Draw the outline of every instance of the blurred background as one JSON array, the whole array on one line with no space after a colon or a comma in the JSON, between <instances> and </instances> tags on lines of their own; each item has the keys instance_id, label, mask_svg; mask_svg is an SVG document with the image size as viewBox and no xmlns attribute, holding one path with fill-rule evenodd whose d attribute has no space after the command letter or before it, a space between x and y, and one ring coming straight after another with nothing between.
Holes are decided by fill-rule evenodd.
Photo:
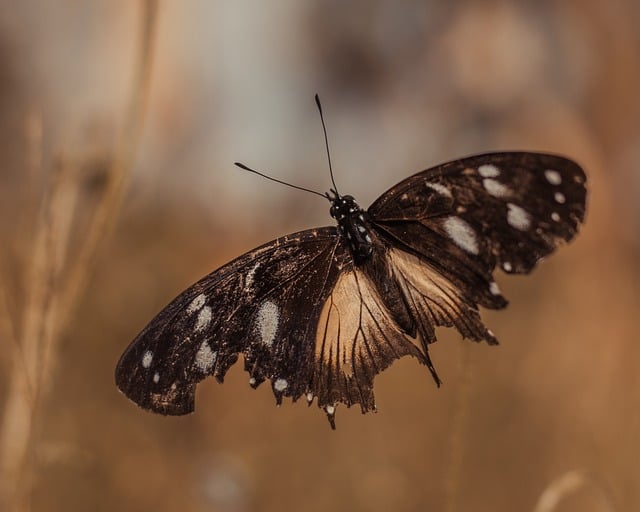
<instances>
[{"instance_id":1,"label":"blurred background","mask_svg":"<svg viewBox=\"0 0 640 512\"><path fill-rule=\"evenodd\" d=\"M633 0L489 1L209 1L165 2L117 0L46 2L0 2L0 237L0 436L4 499L6 510L276 511L289 510L599 511L640 509L640 352L639 339L640 273L640 5ZM569 156L584 166L589 178L587 221L579 237L526 277L496 276L511 307L482 315L501 341L498 348L462 342L456 332L442 329L431 353L445 384L437 390L425 368L406 358L376 378L377 415L339 408L335 433L317 408L288 402L277 408L268 385L252 391L240 363L231 369L223 386L210 379L199 386L196 415L169 419L142 411L119 394L113 380L114 365L130 341L161 307L195 280L239 254L284 233L331 223L326 202L238 170L232 164L236 159L293 183L321 191L329 190L329 179L321 126L313 100L316 91L322 97L337 183L365 206L400 179L438 163L477 152L512 149L552 151Z\"/></svg>"}]
</instances>

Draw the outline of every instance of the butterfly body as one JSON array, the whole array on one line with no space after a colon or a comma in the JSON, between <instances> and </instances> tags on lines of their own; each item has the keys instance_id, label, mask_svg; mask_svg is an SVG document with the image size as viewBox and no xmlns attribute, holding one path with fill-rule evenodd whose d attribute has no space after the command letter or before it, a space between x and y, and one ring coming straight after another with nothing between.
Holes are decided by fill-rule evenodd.
<instances>
[{"instance_id":1,"label":"butterfly body","mask_svg":"<svg viewBox=\"0 0 640 512\"><path fill-rule=\"evenodd\" d=\"M253 388L268 380L278 404L286 397L314 402L326 413L333 427L336 406L360 404L362 412L374 411L373 378L399 358L409 354L428 367L437 385L441 383L429 356L428 346L436 340L436 327L455 327L464 338L496 344L496 337L483 325L478 308L500 309L508 305L492 276L497 267L508 273L527 273L562 242L572 240L584 218L586 193L584 173L576 163L556 155L514 152L476 155L437 166L405 179L380 196L365 212L352 197L332 191L330 213L338 226L311 229L276 239L235 259L188 288L158 314L125 351L116 369L116 382L121 391L141 407L161 414L183 414L193 411L197 383L211 374L221 381L241 354Z\"/></svg>"},{"instance_id":2,"label":"butterfly body","mask_svg":"<svg viewBox=\"0 0 640 512\"><path fill-rule=\"evenodd\" d=\"M373 249L373 242L368 220L368 214L361 208L358 205L353 197L348 195L341 196L336 193L333 199L327 194L331 201L330 214L338 223L338 233L343 237L350 249L355 264L360 264L371 256Z\"/></svg>"}]
</instances>

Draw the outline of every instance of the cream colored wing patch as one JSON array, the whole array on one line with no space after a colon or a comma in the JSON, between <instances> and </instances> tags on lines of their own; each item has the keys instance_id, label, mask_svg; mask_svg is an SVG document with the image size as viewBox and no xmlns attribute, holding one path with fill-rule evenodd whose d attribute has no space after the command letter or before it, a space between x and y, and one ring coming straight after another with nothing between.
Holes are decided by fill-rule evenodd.
<instances>
[{"instance_id":1,"label":"cream colored wing patch","mask_svg":"<svg viewBox=\"0 0 640 512\"><path fill-rule=\"evenodd\" d=\"M316 332L314 372L310 389L316 394L319 406L325 409L331 420L337 403L344 403L348 406L359 402L363 412L375 409L373 390L373 380L376 374L388 367L394 360L406 355L413 355L426 365L424 355L403 333L391 317L373 284L361 270L353 269L342 274L323 307Z\"/></svg>"},{"instance_id":2,"label":"cream colored wing patch","mask_svg":"<svg viewBox=\"0 0 640 512\"><path fill-rule=\"evenodd\" d=\"M418 321L418 330L424 342L429 343L436 341L434 328L438 326L455 327L464 337L477 341L485 340L490 343L497 343L495 337L482 323L476 304L469 298L464 296L462 291L437 271L422 260L415 256L399 249L390 249L388 260L393 277L398 283L410 310L411 315Z\"/></svg>"}]
</instances>

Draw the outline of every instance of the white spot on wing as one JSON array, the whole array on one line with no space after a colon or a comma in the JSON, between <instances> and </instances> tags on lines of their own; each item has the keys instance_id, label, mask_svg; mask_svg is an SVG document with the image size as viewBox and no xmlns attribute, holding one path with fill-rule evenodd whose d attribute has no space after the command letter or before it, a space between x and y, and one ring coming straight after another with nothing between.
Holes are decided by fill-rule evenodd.
<instances>
[{"instance_id":1,"label":"white spot on wing","mask_svg":"<svg viewBox=\"0 0 640 512\"><path fill-rule=\"evenodd\" d=\"M510 262L504 262L502 265L503 269L508 272L512 271L513 268Z\"/></svg>"},{"instance_id":2,"label":"white spot on wing","mask_svg":"<svg viewBox=\"0 0 640 512\"><path fill-rule=\"evenodd\" d=\"M559 222L560 220L560 215L556 212L552 212L551 217L555 222Z\"/></svg>"},{"instance_id":3,"label":"white spot on wing","mask_svg":"<svg viewBox=\"0 0 640 512\"><path fill-rule=\"evenodd\" d=\"M496 282L491 282L489 288L491 294L496 295L500 295L500 290Z\"/></svg>"},{"instance_id":4,"label":"white spot on wing","mask_svg":"<svg viewBox=\"0 0 640 512\"><path fill-rule=\"evenodd\" d=\"M503 184L496 180L488 178L483 180L483 185L489 194L493 196L498 198L506 196L510 194L511 192L509 188Z\"/></svg>"},{"instance_id":5,"label":"white spot on wing","mask_svg":"<svg viewBox=\"0 0 640 512\"><path fill-rule=\"evenodd\" d=\"M153 381L154 383L158 383L160 379L160 376L158 372L155 372L153 377Z\"/></svg>"},{"instance_id":6,"label":"white spot on wing","mask_svg":"<svg viewBox=\"0 0 640 512\"><path fill-rule=\"evenodd\" d=\"M153 359L153 353L150 351L145 351L142 357L141 363L144 368L149 368Z\"/></svg>"},{"instance_id":7,"label":"white spot on wing","mask_svg":"<svg viewBox=\"0 0 640 512\"><path fill-rule=\"evenodd\" d=\"M454 243L464 250L472 254L478 254L479 250L475 231L471 227L466 221L458 217L449 217L443 222L443 226L447 233Z\"/></svg>"},{"instance_id":8,"label":"white spot on wing","mask_svg":"<svg viewBox=\"0 0 640 512\"><path fill-rule=\"evenodd\" d=\"M280 378L275 381L274 385L274 389L279 392L280 392L284 391L288 386L288 382L284 379Z\"/></svg>"},{"instance_id":9,"label":"white spot on wing","mask_svg":"<svg viewBox=\"0 0 640 512\"><path fill-rule=\"evenodd\" d=\"M306 395L306 399L309 404L312 402L314 397L312 393L310 392L309 391Z\"/></svg>"},{"instance_id":10,"label":"white spot on wing","mask_svg":"<svg viewBox=\"0 0 640 512\"><path fill-rule=\"evenodd\" d=\"M188 314L192 314L196 311L200 310L204 305L206 301L206 296L202 293L200 294L194 298L187 308L187 312Z\"/></svg>"},{"instance_id":11,"label":"white spot on wing","mask_svg":"<svg viewBox=\"0 0 640 512\"><path fill-rule=\"evenodd\" d=\"M261 262L257 262L247 274L245 280L245 286L246 288L250 288L252 286L255 275L255 273L258 268Z\"/></svg>"},{"instance_id":12,"label":"white spot on wing","mask_svg":"<svg viewBox=\"0 0 640 512\"><path fill-rule=\"evenodd\" d=\"M262 304L257 316L257 323L261 338L262 343L268 346L271 346L275 338L277 331L279 320L279 309L272 301L267 301Z\"/></svg>"},{"instance_id":13,"label":"white spot on wing","mask_svg":"<svg viewBox=\"0 0 640 512\"><path fill-rule=\"evenodd\" d=\"M508 203L507 223L513 227L517 229L522 231L526 231L530 227L531 223L530 215L521 207L511 203Z\"/></svg>"},{"instance_id":14,"label":"white spot on wing","mask_svg":"<svg viewBox=\"0 0 640 512\"><path fill-rule=\"evenodd\" d=\"M484 178L492 178L496 177L500 175L500 170L495 166L491 164L485 164L478 167L478 173Z\"/></svg>"},{"instance_id":15,"label":"white spot on wing","mask_svg":"<svg viewBox=\"0 0 640 512\"><path fill-rule=\"evenodd\" d=\"M255 386L256 383L256 379L254 377L250 377L249 382L249 383L251 386Z\"/></svg>"},{"instance_id":16,"label":"white spot on wing","mask_svg":"<svg viewBox=\"0 0 640 512\"><path fill-rule=\"evenodd\" d=\"M445 186L441 184L437 183L431 183L427 182L426 185L429 188L435 191L441 195L447 197L451 198L452 194L450 190Z\"/></svg>"},{"instance_id":17,"label":"white spot on wing","mask_svg":"<svg viewBox=\"0 0 640 512\"><path fill-rule=\"evenodd\" d=\"M545 177L550 184L553 185L560 185L562 182L562 178L559 172L549 169L544 172Z\"/></svg>"},{"instance_id":18,"label":"white spot on wing","mask_svg":"<svg viewBox=\"0 0 640 512\"><path fill-rule=\"evenodd\" d=\"M195 357L195 365L203 372L208 372L213 366L217 358L217 352L212 351L207 341L203 341Z\"/></svg>"},{"instance_id":19,"label":"white spot on wing","mask_svg":"<svg viewBox=\"0 0 640 512\"><path fill-rule=\"evenodd\" d=\"M566 200L565 196L561 192L557 192L554 194L554 198L556 202L560 204L564 204Z\"/></svg>"},{"instance_id":20,"label":"white spot on wing","mask_svg":"<svg viewBox=\"0 0 640 512\"><path fill-rule=\"evenodd\" d=\"M335 406L333 405L327 405L326 408L326 413L329 415L334 415L335 413Z\"/></svg>"},{"instance_id":21,"label":"white spot on wing","mask_svg":"<svg viewBox=\"0 0 640 512\"><path fill-rule=\"evenodd\" d=\"M212 311L209 306L205 306L205 307L201 309L198 315L196 323L194 329L197 332L201 331L205 329L210 325L212 318Z\"/></svg>"}]
</instances>

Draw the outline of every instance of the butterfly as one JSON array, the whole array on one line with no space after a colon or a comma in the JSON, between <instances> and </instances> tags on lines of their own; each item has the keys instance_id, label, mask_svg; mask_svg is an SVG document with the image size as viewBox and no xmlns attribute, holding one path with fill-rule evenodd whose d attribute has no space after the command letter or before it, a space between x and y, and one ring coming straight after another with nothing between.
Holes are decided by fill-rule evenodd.
<instances>
[{"instance_id":1,"label":"butterfly","mask_svg":"<svg viewBox=\"0 0 640 512\"><path fill-rule=\"evenodd\" d=\"M411 356L427 367L437 386L441 381L429 356L429 345L436 341L436 326L454 327L465 339L497 345L497 339L481 320L478 308L501 309L508 305L492 275L498 267L507 274L526 274L561 243L573 240L585 215L586 175L575 162L557 155L527 152L502 152L476 155L445 163L408 177L380 196L366 211L350 195L340 195L335 188L325 195L331 203L330 214L338 225L310 229L275 239L233 260L192 285L164 308L140 333L122 355L115 373L117 387L139 407L164 415L181 415L194 411L196 384L211 375L220 382L241 354L253 389L268 381L279 405L285 397L318 403L334 429L336 407L359 404L363 413L375 410L374 377L402 356Z\"/></svg>"}]
</instances>

